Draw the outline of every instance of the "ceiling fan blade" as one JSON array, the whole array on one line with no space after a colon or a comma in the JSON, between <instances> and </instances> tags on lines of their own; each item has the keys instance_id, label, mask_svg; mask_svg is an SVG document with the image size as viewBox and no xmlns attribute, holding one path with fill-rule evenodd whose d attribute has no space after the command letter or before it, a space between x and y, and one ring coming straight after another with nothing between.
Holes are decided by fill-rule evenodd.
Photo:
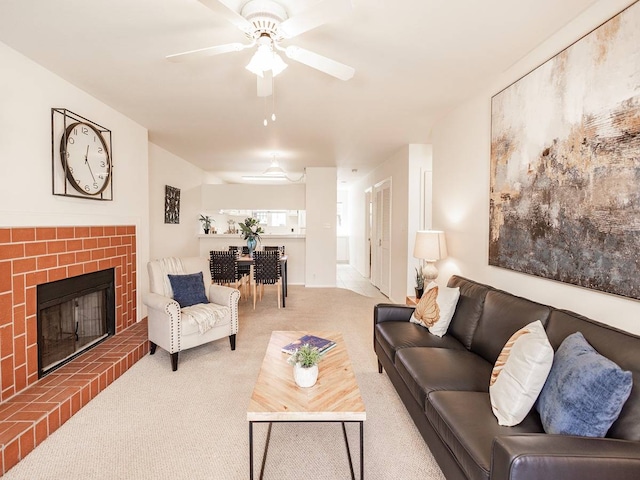
<instances>
[{"instance_id":1,"label":"ceiling fan blade","mask_svg":"<svg viewBox=\"0 0 640 480\"><path fill-rule=\"evenodd\" d=\"M199 49L166 56L166 59L173 62L179 62L191 60L204 57L217 55L236 51L240 51L250 46L251 45L244 45L240 43L230 43L232 44L227 44Z\"/></svg>"},{"instance_id":2,"label":"ceiling fan blade","mask_svg":"<svg viewBox=\"0 0 640 480\"><path fill-rule=\"evenodd\" d=\"M287 57L328 74L344 81L351 79L355 72L354 68L297 46L288 46L285 51Z\"/></svg>"},{"instance_id":3,"label":"ceiling fan blade","mask_svg":"<svg viewBox=\"0 0 640 480\"><path fill-rule=\"evenodd\" d=\"M263 77L257 76L257 93L258 97L267 97L272 95L272 89L273 85L272 80L272 73L270 70L263 72Z\"/></svg>"},{"instance_id":4,"label":"ceiling fan blade","mask_svg":"<svg viewBox=\"0 0 640 480\"><path fill-rule=\"evenodd\" d=\"M198 0L198 1L217 14L223 17L228 21L244 32L251 33L254 29L252 24L232 8L228 0Z\"/></svg>"},{"instance_id":5,"label":"ceiling fan blade","mask_svg":"<svg viewBox=\"0 0 640 480\"><path fill-rule=\"evenodd\" d=\"M278 28L280 34L287 38L291 38L347 14L352 10L351 0L324 0L304 11L291 17L280 24Z\"/></svg>"}]
</instances>

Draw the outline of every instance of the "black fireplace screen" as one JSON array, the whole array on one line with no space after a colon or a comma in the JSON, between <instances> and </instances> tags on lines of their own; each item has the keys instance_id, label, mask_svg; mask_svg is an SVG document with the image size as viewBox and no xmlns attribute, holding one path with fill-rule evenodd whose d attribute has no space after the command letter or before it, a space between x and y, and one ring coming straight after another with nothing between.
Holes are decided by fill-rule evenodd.
<instances>
[{"instance_id":1,"label":"black fireplace screen","mask_svg":"<svg viewBox=\"0 0 640 480\"><path fill-rule=\"evenodd\" d=\"M115 304L114 299L113 268L93 273L49 283L38 286L37 294L38 310L38 345L39 377L46 375L86 350L96 345L115 332Z\"/></svg>"}]
</instances>

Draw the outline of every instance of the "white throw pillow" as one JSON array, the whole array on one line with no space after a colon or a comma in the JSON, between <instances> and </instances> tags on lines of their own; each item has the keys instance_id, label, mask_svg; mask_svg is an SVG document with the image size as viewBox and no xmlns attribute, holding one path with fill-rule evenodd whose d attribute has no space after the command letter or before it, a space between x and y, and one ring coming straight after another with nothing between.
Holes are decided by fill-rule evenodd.
<instances>
[{"instance_id":1,"label":"white throw pillow","mask_svg":"<svg viewBox=\"0 0 640 480\"><path fill-rule=\"evenodd\" d=\"M554 351L549 342L542 323L538 320L533 322L514 333L504 346L493 368L489 390L492 409L501 426L513 426L521 423L533 406L545 383L553 362Z\"/></svg>"},{"instance_id":2,"label":"white throw pillow","mask_svg":"<svg viewBox=\"0 0 640 480\"><path fill-rule=\"evenodd\" d=\"M454 313L460 293L459 288L440 287L435 282L431 282L427 286L410 320L412 322L428 328L429 332L437 336L441 337L446 334Z\"/></svg>"}]
</instances>

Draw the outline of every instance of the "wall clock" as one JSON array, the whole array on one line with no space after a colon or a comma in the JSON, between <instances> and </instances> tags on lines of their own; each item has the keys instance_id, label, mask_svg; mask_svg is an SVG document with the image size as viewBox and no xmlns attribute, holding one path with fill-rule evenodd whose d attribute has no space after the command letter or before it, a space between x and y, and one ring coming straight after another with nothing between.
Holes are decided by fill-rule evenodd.
<instances>
[{"instance_id":1,"label":"wall clock","mask_svg":"<svg viewBox=\"0 0 640 480\"><path fill-rule=\"evenodd\" d=\"M111 149L111 132L107 129L66 109L54 109L52 111L52 156L53 194L58 195L101 200L112 200L113 191Z\"/></svg>"}]
</instances>

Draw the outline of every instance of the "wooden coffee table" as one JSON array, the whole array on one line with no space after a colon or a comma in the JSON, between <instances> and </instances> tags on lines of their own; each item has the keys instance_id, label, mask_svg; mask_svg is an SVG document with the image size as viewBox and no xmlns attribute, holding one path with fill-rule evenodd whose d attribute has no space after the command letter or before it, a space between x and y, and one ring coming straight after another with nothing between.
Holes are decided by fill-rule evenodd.
<instances>
[{"instance_id":1,"label":"wooden coffee table","mask_svg":"<svg viewBox=\"0 0 640 480\"><path fill-rule=\"evenodd\" d=\"M273 331L247 411L247 419L249 423L250 461L250 480L254 479L253 429L254 423L269 423L267 437L260 474L262 480L267 455L272 422L341 422L352 479L356 480L346 430L345 423L359 423L360 443L360 479L362 480L364 471L363 460L363 431L366 412L342 335L338 332L310 331ZM293 376L293 367L287 363L288 354L281 352L281 348L306 334L310 334L336 341L336 346L326 353L320 363L318 381L312 388L301 388L296 385Z\"/></svg>"}]
</instances>

